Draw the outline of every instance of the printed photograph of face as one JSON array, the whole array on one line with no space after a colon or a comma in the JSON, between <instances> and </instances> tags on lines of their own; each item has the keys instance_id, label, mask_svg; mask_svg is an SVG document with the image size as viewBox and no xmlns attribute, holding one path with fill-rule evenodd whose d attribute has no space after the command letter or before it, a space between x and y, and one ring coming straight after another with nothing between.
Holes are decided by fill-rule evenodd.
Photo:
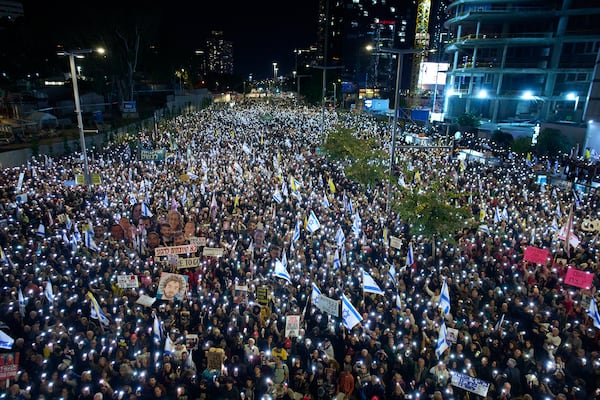
<instances>
[{"instance_id":1,"label":"printed photograph of face","mask_svg":"<svg viewBox=\"0 0 600 400\"><path fill-rule=\"evenodd\" d=\"M157 292L157 298L160 299L169 301L178 300L183 300L185 294L187 290L188 278L187 276L178 274L168 273L162 272Z\"/></svg>"}]
</instances>

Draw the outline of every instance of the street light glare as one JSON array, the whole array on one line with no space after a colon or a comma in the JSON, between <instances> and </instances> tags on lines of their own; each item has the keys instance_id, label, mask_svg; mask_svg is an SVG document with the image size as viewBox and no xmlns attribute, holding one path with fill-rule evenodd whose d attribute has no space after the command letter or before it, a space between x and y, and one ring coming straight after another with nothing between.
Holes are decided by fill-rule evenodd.
<instances>
[{"instance_id":1,"label":"street light glare","mask_svg":"<svg viewBox=\"0 0 600 400\"><path fill-rule=\"evenodd\" d=\"M96 52L101 55L105 54L106 50L102 47L98 47L97 49L96 47Z\"/></svg>"}]
</instances>

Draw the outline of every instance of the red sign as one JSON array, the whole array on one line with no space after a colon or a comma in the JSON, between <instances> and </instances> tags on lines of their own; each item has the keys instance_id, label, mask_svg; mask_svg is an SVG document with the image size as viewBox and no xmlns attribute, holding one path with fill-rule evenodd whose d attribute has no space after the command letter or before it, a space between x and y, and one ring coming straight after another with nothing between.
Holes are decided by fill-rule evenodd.
<instances>
[{"instance_id":1,"label":"red sign","mask_svg":"<svg viewBox=\"0 0 600 400\"><path fill-rule=\"evenodd\" d=\"M524 256L524 260L532 263L545 265L548 261L549 253L549 249L542 249L532 246L528 246L525 250Z\"/></svg>"},{"instance_id":2,"label":"red sign","mask_svg":"<svg viewBox=\"0 0 600 400\"><path fill-rule=\"evenodd\" d=\"M594 274L589 272L582 271L572 267L568 267L567 273L565 279L565 283L574 286L581 288L590 289L593 280Z\"/></svg>"}]
</instances>

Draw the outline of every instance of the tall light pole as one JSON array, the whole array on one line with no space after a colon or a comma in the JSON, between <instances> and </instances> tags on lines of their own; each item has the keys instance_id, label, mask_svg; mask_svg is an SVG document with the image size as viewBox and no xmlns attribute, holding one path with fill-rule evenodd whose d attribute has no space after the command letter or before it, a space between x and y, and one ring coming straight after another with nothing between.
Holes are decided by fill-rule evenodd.
<instances>
[{"instance_id":1,"label":"tall light pole","mask_svg":"<svg viewBox=\"0 0 600 400\"><path fill-rule=\"evenodd\" d=\"M402 72L404 55L422 52L424 51L421 49L405 49L383 48L376 48L376 52L395 54L397 59L397 65L395 89L394 104L394 113L390 155L390 168L387 195L386 213L389 221L391 209L391 192L393 173L395 162L395 154L398 120L398 112ZM368 47L367 50L373 50L372 47Z\"/></svg>"},{"instance_id":2,"label":"tall light pole","mask_svg":"<svg viewBox=\"0 0 600 400\"><path fill-rule=\"evenodd\" d=\"M89 184L90 178L89 166L86 148L84 128L82 118L82 112L80 104L80 99L77 80L77 72L75 62L75 58L84 58L84 54L89 54L95 51L101 54L105 53L103 48L99 48L97 49L85 49L59 52L58 55L65 55L69 57L70 68L73 91L74 96L75 108L80 137L80 143L84 161L84 180L85 184Z\"/></svg>"}]
</instances>

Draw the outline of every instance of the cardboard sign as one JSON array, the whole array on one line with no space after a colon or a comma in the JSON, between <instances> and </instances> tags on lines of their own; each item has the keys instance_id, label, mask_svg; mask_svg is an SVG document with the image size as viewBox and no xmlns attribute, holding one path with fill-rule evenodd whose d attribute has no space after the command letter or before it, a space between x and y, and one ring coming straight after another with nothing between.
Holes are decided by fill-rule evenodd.
<instances>
[{"instance_id":1,"label":"cardboard sign","mask_svg":"<svg viewBox=\"0 0 600 400\"><path fill-rule=\"evenodd\" d=\"M14 379L17 375L19 367L19 352L6 353L0 354L0 381L2 381L10 379Z\"/></svg>"},{"instance_id":2,"label":"cardboard sign","mask_svg":"<svg viewBox=\"0 0 600 400\"><path fill-rule=\"evenodd\" d=\"M200 260L202 260L198 257L194 257L192 258L179 258L177 261L177 268L180 269L191 268L195 268L200 266Z\"/></svg>"},{"instance_id":3,"label":"cardboard sign","mask_svg":"<svg viewBox=\"0 0 600 400\"><path fill-rule=\"evenodd\" d=\"M545 265L548 261L549 253L549 249L541 249L534 246L527 246L524 253L524 260L530 262L537 264Z\"/></svg>"},{"instance_id":4,"label":"cardboard sign","mask_svg":"<svg viewBox=\"0 0 600 400\"><path fill-rule=\"evenodd\" d=\"M189 350L197 350L198 348L199 338L197 334L186 334L185 338L186 342L186 348Z\"/></svg>"},{"instance_id":5,"label":"cardboard sign","mask_svg":"<svg viewBox=\"0 0 600 400\"><path fill-rule=\"evenodd\" d=\"M220 257L223 255L224 249L222 248L214 248L204 247L203 251L203 255L206 257Z\"/></svg>"},{"instance_id":6,"label":"cardboard sign","mask_svg":"<svg viewBox=\"0 0 600 400\"><path fill-rule=\"evenodd\" d=\"M233 300L234 304L246 304L247 302L248 285L235 285L234 288L234 295Z\"/></svg>"},{"instance_id":7,"label":"cardboard sign","mask_svg":"<svg viewBox=\"0 0 600 400\"><path fill-rule=\"evenodd\" d=\"M151 307L154 303L156 300L156 298L143 294L137 299L136 303L142 305L146 307Z\"/></svg>"},{"instance_id":8,"label":"cardboard sign","mask_svg":"<svg viewBox=\"0 0 600 400\"><path fill-rule=\"evenodd\" d=\"M458 334L458 330L454 328L447 327L447 333L446 340L452 343L457 343Z\"/></svg>"},{"instance_id":9,"label":"cardboard sign","mask_svg":"<svg viewBox=\"0 0 600 400\"><path fill-rule=\"evenodd\" d=\"M178 254L184 254L195 253L197 250L197 246L191 244L189 245L174 246L164 247L159 247L155 248L155 256L158 257L171 255Z\"/></svg>"},{"instance_id":10,"label":"cardboard sign","mask_svg":"<svg viewBox=\"0 0 600 400\"><path fill-rule=\"evenodd\" d=\"M339 300L335 300L321 294L314 298L314 305L322 311L327 313L335 317L339 317Z\"/></svg>"},{"instance_id":11,"label":"cardboard sign","mask_svg":"<svg viewBox=\"0 0 600 400\"><path fill-rule=\"evenodd\" d=\"M300 316L298 315L288 315L287 317L286 315L285 337L289 337L290 338L299 336L300 322Z\"/></svg>"},{"instance_id":12,"label":"cardboard sign","mask_svg":"<svg viewBox=\"0 0 600 400\"><path fill-rule=\"evenodd\" d=\"M593 273L582 271L572 267L568 267L566 276L565 277L565 283L574 286L581 288L590 289L591 287L594 275Z\"/></svg>"},{"instance_id":13,"label":"cardboard sign","mask_svg":"<svg viewBox=\"0 0 600 400\"><path fill-rule=\"evenodd\" d=\"M258 287L256 290L256 299L258 304L262 306L267 305L269 301L269 292L270 288L266 286L261 286L263 287Z\"/></svg>"},{"instance_id":14,"label":"cardboard sign","mask_svg":"<svg viewBox=\"0 0 600 400\"><path fill-rule=\"evenodd\" d=\"M469 391L485 398L489 389L490 383L472 377L468 375L459 373L455 371L450 371L451 377L451 384L462 389Z\"/></svg>"},{"instance_id":15,"label":"cardboard sign","mask_svg":"<svg viewBox=\"0 0 600 400\"><path fill-rule=\"evenodd\" d=\"M390 236L390 247L397 249L401 249L402 245L402 240L399 238L394 236Z\"/></svg>"},{"instance_id":16,"label":"cardboard sign","mask_svg":"<svg viewBox=\"0 0 600 400\"><path fill-rule=\"evenodd\" d=\"M205 237L190 237L188 240L191 245L195 245L199 247L203 247L206 246L207 240L207 238Z\"/></svg>"},{"instance_id":17,"label":"cardboard sign","mask_svg":"<svg viewBox=\"0 0 600 400\"><path fill-rule=\"evenodd\" d=\"M207 354L207 369L212 370L216 370L221 371L222 365L225 355L223 349L219 348L211 347Z\"/></svg>"},{"instance_id":18,"label":"cardboard sign","mask_svg":"<svg viewBox=\"0 0 600 400\"><path fill-rule=\"evenodd\" d=\"M133 275L118 275L117 278L117 286L120 288L126 289L133 288L137 288L139 287L139 283L138 278L137 276L132 274Z\"/></svg>"}]
</instances>

